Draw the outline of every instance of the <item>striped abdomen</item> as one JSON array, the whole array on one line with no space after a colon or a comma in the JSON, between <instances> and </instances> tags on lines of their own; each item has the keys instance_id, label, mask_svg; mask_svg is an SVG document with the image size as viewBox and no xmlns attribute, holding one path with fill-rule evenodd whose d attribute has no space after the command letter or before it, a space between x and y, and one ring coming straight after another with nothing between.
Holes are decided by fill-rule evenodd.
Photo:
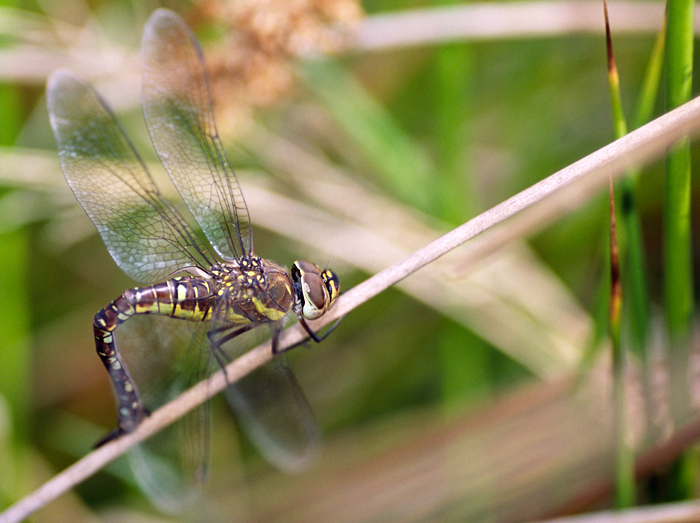
<instances>
[{"instance_id":1,"label":"striped abdomen","mask_svg":"<svg viewBox=\"0 0 700 523\"><path fill-rule=\"evenodd\" d=\"M96 314L93 323L97 352L108 372L118 397L118 434L132 431L140 422L147 412L142 403L135 384L116 345L114 334L116 328L134 315L145 314L154 314L195 321L210 321L215 314L219 322L233 327L246 324L273 322L281 319L292 309L294 302L293 286L289 276L283 269L266 260L252 257L246 271L234 264L222 264L210 268L211 279L191 276L180 276L152 286L129 289Z\"/></svg>"},{"instance_id":2,"label":"striped abdomen","mask_svg":"<svg viewBox=\"0 0 700 523\"><path fill-rule=\"evenodd\" d=\"M196 321L206 321L211 314L213 302L216 297L216 288L213 282L184 275L156 285L127 290L94 316L93 325L97 352L107 370L114 385L118 400L119 432L130 432L135 428L146 414L136 387L118 350L114 338L114 330L122 323L137 314L155 314Z\"/></svg>"}]
</instances>

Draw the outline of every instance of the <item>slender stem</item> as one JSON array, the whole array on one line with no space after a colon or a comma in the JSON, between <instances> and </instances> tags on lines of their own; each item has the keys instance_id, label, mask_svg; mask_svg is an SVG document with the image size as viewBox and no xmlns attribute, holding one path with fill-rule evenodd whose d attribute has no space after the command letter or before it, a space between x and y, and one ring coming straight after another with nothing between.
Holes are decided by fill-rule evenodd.
<instances>
[{"instance_id":1,"label":"slender stem","mask_svg":"<svg viewBox=\"0 0 700 523\"><path fill-rule=\"evenodd\" d=\"M612 347L614 387L614 423L616 438L616 457L615 461L616 473L616 504L618 508L627 508L635 505L636 491L634 472L634 450L629 438L627 394L625 377L627 373L627 347L622 343L621 330L623 299L623 284L621 278L621 264L618 248L614 186L611 178L609 186L610 214L610 269L609 330ZM627 125L622 106L619 85L619 77L614 56L607 4L604 0L604 8L608 65L608 76L615 133L618 138L627 134ZM624 179L622 186L623 201L633 201L634 190L631 181L633 175L630 171ZM626 228L630 218L637 215L636 206L627 206L621 231L628 234L627 248L633 247L629 240L633 239Z\"/></svg>"},{"instance_id":2,"label":"slender stem","mask_svg":"<svg viewBox=\"0 0 700 523\"><path fill-rule=\"evenodd\" d=\"M675 411L675 419L680 422L684 421L688 413L688 365L691 319L693 308L692 257L691 251L690 208L690 141L684 138L667 157L664 198L664 230L665 302L666 322L672 353L672 366L677 372L673 373L672 407ZM667 103L670 108L678 107L690 99L692 85L693 33L693 0L670 0L668 4L667 57Z\"/></svg>"},{"instance_id":3,"label":"slender stem","mask_svg":"<svg viewBox=\"0 0 700 523\"><path fill-rule=\"evenodd\" d=\"M444 42L471 40L492 40L570 35L576 33L601 34L600 3L585 1L483 2L418 9L403 12L371 15L359 23L346 42L345 51L365 51L428 45ZM633 3L621 2L611 2L610 7L617 34L648 32L655 35L660 28L664 8L662 3L637 1Z\"/></svg>"}]
</instances>

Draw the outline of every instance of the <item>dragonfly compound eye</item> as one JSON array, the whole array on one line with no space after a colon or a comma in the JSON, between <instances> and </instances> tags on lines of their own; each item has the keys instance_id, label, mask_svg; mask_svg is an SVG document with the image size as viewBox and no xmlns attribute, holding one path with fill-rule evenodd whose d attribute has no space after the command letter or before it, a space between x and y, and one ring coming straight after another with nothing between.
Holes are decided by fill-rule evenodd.
<instances>
[{"instance_id":1,"label":"dragonfly compound eye","mask_svg":"<svg viewBox=\"0 0 700 523\"><path fill-rule=\"evenodd\" d=\"M315 319L323 315L326 311L330 301L330 297L323 281L319 274L313 273L302 274L301 284L302 296L302 314L308 319Z\"/></svg>"},{"instance_id":2,"label":"dragonfly compound eye","mask_svg":"<svg viewBox=\"0 0 700 523\"><path fill-rule=\"evenodd\" d=\"M320 268L311 262L301 260L294 263L292 270L292 276L296 286L300 303L302 315L308 319L316 319L323 315L329 308L335 300L337 293L337 277L333 274L335 278L335 283L330 284L326 273L330 271L321 272Z\"/></svg>"}]
</instances>

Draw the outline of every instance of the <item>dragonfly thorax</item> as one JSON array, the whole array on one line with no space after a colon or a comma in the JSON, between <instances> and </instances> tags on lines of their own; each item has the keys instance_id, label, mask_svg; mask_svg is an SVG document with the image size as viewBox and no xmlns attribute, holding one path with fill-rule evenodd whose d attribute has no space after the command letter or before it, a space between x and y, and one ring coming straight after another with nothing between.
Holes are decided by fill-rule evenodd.
<instances>
[{"instance_id":1,"label":"dragonfly thorax","mask_svg":"<svg viewBox=\"0 0 700 523\"><path fill-rule=\"evenodd\" d=\"M268 260L249 255L234 261L221 263L211 267L209 271L220 302L221 319L235 324L267 322L281 320L295 305L294 286L288 273L281 267Z\"/></svg>"},{"instance_id":2,"label":"dragonfly thorax","mask_svg":"<svg viewBox=\"0 0 700 523\"><path fill-rule=\"evenodd\" d=\"M214 265L207 271L211 278L217 282L221 290L236 288L240 289L265 287L268 274L281 271L282 269L269 261L252 255L248 255L237 260L218 263Z\"/></svg>"},{"instance_id":3,"label":"dragonfly thorax","mask_svg":"<svg viewBox=\"0 0 700 523\"><path fill-rule=\"evenodd\" d=\"M334 304L339 294L339 279L335 273L329 269L322 270L316 265L308 261L300 260L294 263L291 273L294 286L295 300L295 310L297 315L301 314L306 319L317 319L327 312Z\"/></svg>"}]
</instances>

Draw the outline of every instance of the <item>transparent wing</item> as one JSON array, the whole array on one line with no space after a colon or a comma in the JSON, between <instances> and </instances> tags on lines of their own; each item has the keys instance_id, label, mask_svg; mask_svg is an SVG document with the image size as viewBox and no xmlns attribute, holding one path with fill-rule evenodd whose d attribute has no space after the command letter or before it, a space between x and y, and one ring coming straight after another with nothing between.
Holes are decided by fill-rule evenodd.
<instances>
[{"instance_id":1,"label":"transparent wing","mask_svg":"<svg viewBox=\"0 0 700 523\"><path fill-rule=\"evenodd\" d=\"M252 252L252 241L249 214L239 184L226 156L214 122L210 93L201 51L195 37L179 16L165 8L153 12L145 28L142 45L143 59L143 86L142 101L145 118L154 146L171 178L193 215L220 256L227 259L235 259Z\"/></svg>"},{"instance_id":2,"label":"transparent wing","mask_svg":"<svg viewBox=\"0 0 700 523\"><path fill-rule=\"evenodd\" d=\"M210 367L208 347L206 341L207 324L150 315L139 315L122 325L117 334L117 339L146 407L152 411L157 409L206 377ZM166 513L180 513L199 501L204 480L206 476L209 453L210 427L209 403L206 402L146 441L129 451L128 456L136 481L152 503Z\"/></svg>"},{"instance_id":3,"label":"transparent wing","mask_svg":"<svg viewBox=\"0 0 700 523\"><path fill-rule=\"evenodd\" d=\"M211 264L207 259L205 248L183 219L161 196L145 166L107 105L88 84L65 71L58 71L50 77L47 87L47 104L52 126L56 137L62 170L74 194L96 227L114 260L123 271L137 281L151 282L163 279L177 269L195 265L208 269Z\"/></svg>"},{"instance_id":4,"label":"transparent wing","mask_svg":"<svg viewBox=\"0 0 700 523\"><path fill-rule=\"evenodd\" d=\"M283 360L284 356L278 356L274 360L224 390L224 395L236 415L238 421L260 453L271 463L283 470L291 472L302 470L317 456L320 446L320 431L308 401L291 370Z\"/></svg>"},{"instance_id":5,"label":"transparent wing","mask_svg":"<svg viewBox=\"0 0 700 523\"><path fill-rule=\"evenodd\" d=\"M223 394L235 414L240 426L257 449L270 463L285 471L297 471L303 469L317 456L320 445L320 430L316 422L312 409L286 361L285 355L281 355L242 379L231 384L224 390ZM229 362L246 350L258 345L269 331L259 323L233 325L225 321L228 299L224 294L213 311L209 335L209 341L215 360L222 364ZM274 336L278 336L283 320L265 323L272 331Z\"/></svg>"}]
</instances>

